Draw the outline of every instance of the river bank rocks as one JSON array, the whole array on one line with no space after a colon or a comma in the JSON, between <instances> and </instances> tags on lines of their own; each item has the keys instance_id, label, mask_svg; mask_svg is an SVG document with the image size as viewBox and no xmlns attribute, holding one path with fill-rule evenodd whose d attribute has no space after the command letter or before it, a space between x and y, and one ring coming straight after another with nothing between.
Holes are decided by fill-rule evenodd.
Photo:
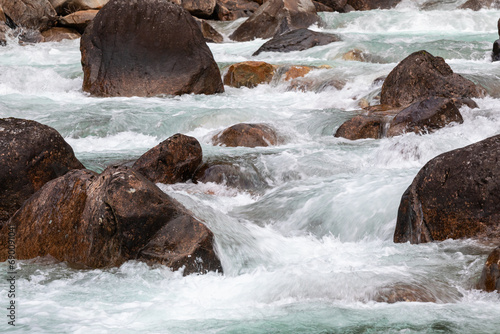
<instances>
[{"instance_id":1,"label":"river bank rocks","mask_svg":"<svg viewBox=\"0 0 500 334\"><path fill-rule=\"evenodd\" d=\"M339 41L341 40L337 35L324 33L315 32L305 28L297 29L274 37L262 45L253 55L254 57L262 52L281 52L302 51L314 47L328 44Z\"/></svg>"},{"instance_id":2,"label":"river bank rocks","mask_svg":"<svg viewBox=\"0 0 500 334\"><path fill-rule=\"evenodd\" d=\"M49 0L51 4L57 13L57 14L62 16L79 11L101 9L107 2L108 4L109 0Z\"/></svg>"},{"instance_id":3,"label":"river bank rocks","mask_svg":"<svg viewBox=\"0 0 500 334\"><path fill-rule=\"evenodd\" d=\"M195 172L202 161L202 149L198 141L193 137L180 134L175 134L145 153L133 164L132 168L143 175L152 182L157 183L171 184L173 183L184 182L192 178Z\"/></svg>"},{"instance_id":4,"label":"river bank rocks","mask_svg":"<svg viewBox=\"0 0 500 334\"><path fill-rule=\"evenodd\" d=\"M57 19L57 14L56 12L48 0L18 0L14 1L10 0L0 0L0 5L5 13L16 27L22 27L35 30L42 31L46 30L54 26Z\"/></svg>"},{"instance_id":5,"label":"river bank rocks","mask_svg":"<svg viewBox=\"0 0 500 334\"><path fill-rule=\"evenodd\" d=\"M212 139L213 144L229 147L236 147L240 146L249 147L264 147L278 144L280 142L280 138L275 129L266 124L258 124L238 123L216 134Z\"/></svg>"},{"instance_id":6,"label":"river bank rocks","mask_svg":"<svg viewBox=\"0 0 500 334\"><path fill-rule=\"evenodd\" d=\"M132 2L124 0L111 0L99 12L86 30L81 40L82 63L84 75L83 90L95 96L142 96L194 94L216 94L224 91L219 69L211 53L197 24L190 14L177 5L161 0L147 0L139 2Z\"/></svg>"},{"instance_id":7,"label":"river bank rocks","mask_svg":"<svg viewBox=\"0 0 500 334\"><path fill-rule=\"evenodd\" d=\"M399 207L396 227L394 235L394 242L402 242L421 243L449 239L471 238L493 240L500 238L500 184L499 180L500 168L498 161L500 154L500 136L495 136L474 144L442 154L428 162L419 172L403 195Z\"/></svg>"},{"instance_id":8,"label":"river bank rocks","mask_svg":"<svg viewBox=\"0 0 500 334\"><path fill-rule=\"evenodd\" d=\"M222 21L230 21L235 20L242 17L248 17L252 15L257 11L259 7L258 3L254 1L244 0L217 0L213 15L210 18L210 19Z\"/></svg>"},{"instance_id":9,"label":"river bank rocks","mask_svg":"<svg viewBox=\"0 0 500 334\"><path fill-rule=\"evenodd\" d=\"M31 195L40 189L44 184L53 179L61 176L73 169L80 169L85 168L76 158L72 149L55 129L34 121L12 118L0 119L0 224L7 221Z\"/></svg>"},{"instance_id":10,"label":"river bank rocks","mask_svg":"<svg viewBox=\"0 0 500 334\"><path fill-rule=\"evenodd\" d=\"M320 19L316 12L315 7L311 0L268 0L247 20L240 25L230 36L229 38L235 41L249 41L258 38L266 39L292 30L309 27L311 25L320 21Z\"/></svg>"},{"instance_id":11,"label":"river bank rocks","mask_svg":"<svg viewBox=\"0 0 500 334\"><path fill-rule=\"evenodd\" d=\"M61 26L77 30L81 34L83 34L86 28L92 21L98 13L98 10L84 10L82 11L78 11L64 16L60 18L59 23Z\"/></svg>"},{"instance_id":12,"label":"river bank rocks","mask_svg":"<svg viewBox=\"0 0 500 334\"><path fill-rule=\"evenodd\" d=\"M454 122L462 124L463 120L458 108L465 104L471 108L478 107L471 98L485 97L486 92L482 87L463 77L454 73L442 57L435 57L425 51L419 51L410 55L402 61L392 70L384 81L381 92L380 105L367 108L365 113L357 116L339 127L335 135L337 137L344 137L349 139L376 138L395 136L408 132L425 133L436 130ZM379 133L375 129L380 129Z\"/></svg>"},{"instance_id":13,"label":"river bank rocks","mask_svg":"<svg viewBox=\"0 0 500 334\"><path fill-rule=\"evenodd\" d=\"M492 251L488 257L485 264L480 278L478 284L477 288L489 292L495 291L500 292L500 247L498 247Z\"/></svg>"},{"instance_id":14,"label":"river bank rocks","mask_svg":"<svg viewBox=\"0 0 500 334\"><path fill-rule=\"evenodd\" d=\"M213 249L213 235L203 224L192 217L191 213L139 173L125 167L108 167L102 174L98 175L87 170L74 171L50 182L28 200L12 218L9 223L16 227L16 254L18 259L28 259L49 254L60 261L66 261L72 265L94 268L117 266L126 261L132 259L145 261L149 263L161 263L176 270L185 265L184 274L216 270L222 271L220 263ZM2 262L6 252L2 251Z\"/></svg>"}]
</instances>

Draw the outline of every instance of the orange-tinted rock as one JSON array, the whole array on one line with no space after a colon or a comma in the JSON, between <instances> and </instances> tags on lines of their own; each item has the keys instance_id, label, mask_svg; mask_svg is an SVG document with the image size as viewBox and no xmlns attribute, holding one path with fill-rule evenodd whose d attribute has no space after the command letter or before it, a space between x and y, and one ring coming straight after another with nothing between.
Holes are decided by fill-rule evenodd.
<instances>
[{"instance_id":1,"label":"orange-tinted rock","mask_svg":"<svg viewBox=\"0 0 500 334\"><path fill-rule=\"evenodd\" d=\"M86 28L92 21L98 13L98 10L86 10L82 11L78 11L60 18L59 25L77 30L81 34L83 34Z\"/></svg>"},{"instance_id":2,"label":"orange-tinted rock","mask_svg":"<svg viewBox=\"0 0 500 334\"><path fill-rule=\"evenodd\" d=\"M200 30L192 16L179 6L164 0L146 0L135 2L124 0L110 0L99 12L85 31L81 40L82 62L84 75L83 90L95 96L107 97L112 96L143 96L195 94L216 94L224 91L219 69L208 47Z\"/></svg>"},{"instance_id":3,"label":"orange-tinted rock","mask_svg":"<svg viewBox=\"0 0 500 334\"><path fill-rule=\"evenodd\" d=\"M500 166L498 162L500 155L500 136L495 136L474 144L442 154L428 162L419 172L403 195L399 207L396 227L394 235L394 242L403 242L420 243L452 239L468 238L485 239L496 239L500 237Z\"/></svg>"},{"instance_id":4,"label":"orange-tinted rock","mask_svg":"<svg viewBox=\"0 0 500 334\"><path fill-rule=\"evenodd\" d=\"M221 21L230 21L235 20L242 17L248 17L254 14L258 9L260 5L253 1L243 0L217 0L217 4L214 11L213 15L213 19Z\"/></svg>"},{"instance_id":5,"label":"orange-tinted rock","mask_svg":"<svg viewBox=\"0 0 500 334\"><path fill-rule=\"evenodd\" d=\"M6 221L30 196L41 188L44 184L53 179L63 175L72 169L80 169L84 167L76 158L72 149L55 129L34 121L12 118L0 119L0 224Z\"/></svg>"},{"instance_id":6,"label":"orange-tinted rock","mask_svg":"<svg viewBox=\"0 0 500 334\"><path fill-rule=\"evenodd\" d=\"M57 27L49 29L41 33L44 38L44 42L59 42L66 39L71 39L69 40L81 38L80 37L82 36L78 33L78 31L72 29L60 27Z\"/></svg>"},{"instance_id":7,"label":"orange-tinted rock","mask_svg":"<svg viewBox=\"0 0 500 334\"><path fill-rule=\"evenodd\" d=\"M145 176L151 181L155 183L161 183L170 184L180 182L184 182L192 178L196 170L202 161L202 150L198 141L194 137L186 136L181 134L177 134L172 136L148 151L139 158L134 164L132 168Z\"/></svg>"},{"instance_id":8,"label":"orange-tinted rock","mask_svg":"<svg viewBox=\"0 0 500 334\"><path fill-rule=\"evenodd\" d=\"M483 97L486 93L484 89L459 75L454 73L441 57L435 57L425 51L419 51L412 54L399 63L390 73L384 82L381 93L381 103L398 107L401 106L406 106L420 99L428 97L466 98Z\"/></svg>"},{"instance_id":9,"label":"orange-tinted rock","mask_svg":"<svg viewBox=\"0 0 500 334\"><path fill-rule=\"evenodd\" d=\"M256 61L247 61L245 62L237 63L230 66L224 77L224 84L230 86L238 88L243 87L252 88L260 84L269 83L272 79L275 72L275 69L273 65L264 62Z\"/></svg>"},{"instance_id":10,"label":"orange-tinted rock","mask_svg":"<svg viewBox=\"0 0 500 334\"><path fill-rule=\"evenodd\" d=\"M261 38L265 39L297 29L306 28L315 23L319 22L320 18L316 13L315 7L311 0L268 0L247 20L240 25L229 38L236 41L248 41L257 38Z\"/></svg>"},{"instance_id":11,"label":"orange-tinted rock","mask_svg":"<svg viewBox=\"0 0 500 334\"><path fill-rule=\"evenodd\" d=\"M497 247L488 257L485 264L480 278L478 284L478 288L483 290L489 292L495 291L500 292L500 247Z\"/></svg>"},{"instance_id":12,"label":"orange-tinted rock","mask_svg":"<svg viewBox=\"0 0 500 334\"><path fill-rule=\"evenodd\" d=\"M424 133L430 132L444 127L452 122L463 123L463 118L453 100L448 98L431 97L413 103L408 107L399 112L390 123L390 126L387 132L387 137L396 136L407 132Z\"/></svg>"},{"instance_id":13,"label":"orange-tinted rock","mask_svg":"<svg viewBox=\"0 0 500 334\"><path fill-rule=\"evenodd\" d=\"M297 29L274 37L262 45L253 55L254 57L262 52L281 52L302 51L314 47L328 44L339 41L341 40L337 35L317 32L312 31L303 27L302 29Z\"/></svg>"},{"instance_id":14,"label":"orange-tinted rock","mask_svg":"<svg viewBox=\"0 0 500 334\"><path fill-rule=\"evenodd\" d=\"M228 128L214 136L212 140L215 145L221 145L229 147L239 147L237 146L251 147L275 145L279 144L279 136L273 128L265 124L251 124L239 123Z\"/></svg>"},{"instance_id":15,"label":"orange-tinted rock","mask_svg":"<svg viewBox=\"0 0 500 334\"><path fill-rule=\"evenodd\" d=\"M81 266L94 268L116 266L131 259L164 264L175 269L186 266L185 274L210 270L221 270L220 262L213 251L213 235L204 225L192 217L191 213L139 173L125 167L109 167L99 176L85 170L71 172L46 184L41 190L31 197L11 219L10 224L16 227L16 253L18 260L50 255L58 260ZM6 257L2 246L2 260Z\"/></svg>"},{"instance_id":16,"label":"orange-tinted rock","mask_svg":"<svg viewBox=\"0 0 500 334\"><path fill-rule=\"evenodd\" d=\"M285 72L284 76L284 80L287 81L300 77L303 77L311 71L313 69L309 66L303 66L297 65L299 66L292 66Z\"/></svg>"},{"instance_id":17,"label":"orange-tinted rock","mask_svg":"<svg viewBox=\"0 0 500 334\"><path fill-rule=\"evenodd\" d=\"M58 14L56 12L48 0L0 0L0 5L3 9L4 13L12 20L15 25L25 28L42 31L48 29L54 25Z\"/></svg>"},{"instance_id":18,"label":"orange-tinted rock","mask_svg":"<svg viewBox=\"0 0 500 334\"><path fill-rule=\"evenodd\" d=\"M352 140L371 138L376 139L381 138L383 133L383 129L386 122L383 118L379 116L363 115L358 115L347 121L342 124L337 130L334 137L341 137Z\"/></svg>"}]
</instances>

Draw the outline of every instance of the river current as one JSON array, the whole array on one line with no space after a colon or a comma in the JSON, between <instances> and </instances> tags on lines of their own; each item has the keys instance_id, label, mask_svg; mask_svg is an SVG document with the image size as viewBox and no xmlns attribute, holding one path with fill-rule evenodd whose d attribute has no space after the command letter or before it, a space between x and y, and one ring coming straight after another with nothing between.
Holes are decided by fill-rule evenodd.
<instances>
[{"instance_id":1,"label":"river current","mask_svg":"<svg viewBox=\"0 0 500 334\"><path fill-rule=\"evenodd\" d=\"M498 10L456 10L461 1L404 1L396 9L346 13L320 13L326 25L311 29L339 34L343 41L298 52L253 54L265 40L238 43L230 42L227 37L242 20L215 26L226 35L226 44L208 44L221 68L239 61L260 60L275 64L328 65L332 68L313 71L308 76L318 81L333 79L346 83L341 89L330 87L305 92L290 90L287 83L277 81L251 89L226 87L225 94L143 98L94 98L81 91L83 75L80 63L79 40L22 46L13 41L0 49L0 117L28 118L53 127L61 133L87 168L100 172L109 164L131 161L174 133L181 133L196 137L202 145L205 160L221 160L236 163L258 181L257 191L245 191L211 183L160 185L161 189L181 202L214 232L217 250L225 272L186 276L162 266L151 267L132 260L115 269L81 270L47 260L18 262L17 327L6 326L7 282L0 282L0 328L29 333L498 333L500 329L500 295L474 289L488 253L494 247L467 240L450 240L421 245L394 244L392 240L400 198L421 167L436 155L500 134L500 63L490 62L490 52L497 35ZM465 121L426 135L408 134L392 138L350 141L332 136L341 123L359 113L362 98L374 104L382 84L374 80L389 73L406 56L421 49L444 58L454 71L484 86L490 96L476 100L479 109L460 108ZM260 148L229 148L211 145L211 136L223 129L239 122L265 122L275 127L286 140L282 145ZM437 303L403 302L392 304L375 301L380 290L403 284L420 287L436 298ZM342 60L342 55L356 48L373 57L367 62ZM1 263L0 271L7 272L7 263Z\"/></svg>"}]
</instances>

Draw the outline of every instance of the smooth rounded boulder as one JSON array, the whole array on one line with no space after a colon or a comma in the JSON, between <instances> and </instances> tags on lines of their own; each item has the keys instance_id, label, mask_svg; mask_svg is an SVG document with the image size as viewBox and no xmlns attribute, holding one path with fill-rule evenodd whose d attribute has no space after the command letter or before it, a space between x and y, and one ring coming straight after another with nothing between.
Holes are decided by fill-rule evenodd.
<instances>
[{"instance_id":1,"label":"smooth rounded boulder","mask_svg":"<svg viewBox=\"0 0 500 334\"><path fill-rule=\"evenodd\" d=\"M268 0L247 20L240 25L230 36L230 39L237 41L249 41L258 38L266 39L292 30L309 27L311 25L320 21L320 19L316 12L316 9L311 0Z\"/></svg>"},{"instance_id":2,"label":"smooth rounded boulder","mask_svg":"<svg viewBox=\"0 0 500 334\"><path fill-rule=\"evenodd\" d=\"M28 259L50 255L60 261L66 261L72 265L94 268L117 266L128 260L141 260L149 263L164 264L175 270L185 266L184 274L203 273L208 270L223 271L213 248L213 234L186 209L139 173L125 167L108 167L101 175L85 170L73 171L48 183L27 201L16 213L8 223L16 229L16 255L18 259ZM3 246L0 259L4 261L7 251Z\"/></svg>"},{"instance_id":3,"label":"smooth rounded boulder","mask_svg":"<svg viewBox=\"0 0 500 334\"><path fill-rule=\"evenodd\" d=\"M387 123L384 118L379 116L365 115L358 115L345 122L339 127L334 135L336 137L340 137L345 138L350 140L367 139L369 138L374 139L378 139L382 137L384 125Z\"/></svg>"},{"instance_id":4,"label":"smooth rounded boulder","mask_svg":"<svg viewBox=\"0 0 500 334\"><path fill-rule=\"evenodd\" d=\"M173 184L179 182L184 182L192 178L196 170L202 161L202 149L200 144L196 138L180 134L175 134L142 155L134 164L132 168L145 176L151 181L155 183Z\"/></svg>"},{"instance_id":5,"label":"smooth rounded boulder","mask_svg":"<svg viewBox=\"0 0 500 334\"><path fill-rule=\"evenodd\" d=\"M381 104L397 107L406 106L420 99L432 96L450 98L477 98L486 96L484 88L475 84L471 81L453 72L449 65L440 57L435 57L426 51L418 51L408 56L395 67L389 74L383 84L381 94Z\"/></svg>"},{"instance_id":6,"label":"smooth rounded boulder","mask_svg":"<svg viewBox=\"0 0 500 334\"><path fill-rule=\"evenodd\" d=\"M275 73L275 67L272 65L265 62L255 61L246 61L240 63L232 64L224 76L224 84L236 88L245 87L252 88L260 84L270 83Z\"/></svg>"},{"instance_id":7,"label":"smooth rounded boulder","mask_svg":"<svg viewBox=\"0 0 500 334\"><path fill-rule=\"evenodd\" d=\"M0 0L0 5L5 13L12 21L15 25L24 28L42 31L46 30L55 25L57 18L57 14L49 1L50 0Z\"/></svg>"},{"instance_id":8,"label":"smooth rounded boulder","mask_svg":"<svg viewBox=\"0 0 500 334\"><path fill-rule=\"evenodd\" d=\"M219 69L196 22L190 14L179 6L166 0L146 0L142 1L110 0L99 12L86 30L81 40L82 63L84 75L83 90L95 96L144 96L194 94L211 94L220 93L224 90Z\"/></svg>"},{"instance_id":9,"label":"smooth rounded boulder","mask_svg":"<svg viewBox=\"0 0 500 334\"><path fill-rule=\"evenodd\" d=\"M212 139L214 145L221 145L229 147L236 147L240 146L249 147L265 147L273 145L277 145L281 140L275 130L270 126L266 124L254 124L240 123L230 127L215 135Z\"/></svg>"},{"instance_id":10,"label":"smooth rounded boulder","mask_svg":"<svg viewBox=\"0 0 500 334\"><path fill-rule=\"evenodd\" d=\"M399 243L403 242L422 243L450 239L472 238L486 240L494 240L500 237L500 166L498 162L500 158L500 134L474 144L439 155L427 163L419 172L402 197L398 212L396 227L394 235L394 242Z\"/></svg>"},{"instance_id":11,"label":"smooth rounded boulder","mask_svg":"<svg viewBox=\"0 0 500 334\"><path fill-rule=\"evenodd\" d=\"M75 156L73 150L56 130L50 127L31 120L12 118L0 119L0 223L7 221L12 214L33 194L49 181L63 175L73 169L80 169L85 168Z\"/></svg>"}]
</instances>

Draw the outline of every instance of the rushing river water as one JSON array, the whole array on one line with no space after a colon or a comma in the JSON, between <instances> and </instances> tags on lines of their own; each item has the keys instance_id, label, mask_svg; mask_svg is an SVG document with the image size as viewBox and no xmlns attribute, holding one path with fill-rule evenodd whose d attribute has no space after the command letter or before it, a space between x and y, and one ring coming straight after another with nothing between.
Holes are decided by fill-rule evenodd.
<instances>
[{"instance_id":1,"label":"rushing river water","mask_svg":"<svg viewBox=\"0 0 500 334\"><path fill-rule=\"evenodd\" d=\"M0 116L32 119L56 128L74 149L78 158L89 168L100 172L109 164L132 160L168 137L179 132L196 137L202 145L205 160L222 160L235 162L257 179L257 191L246 192L215 184L191 184L160 185L163 190L184 204L213 231L225 274L192 275L185 277L162 266L152 267L132 260L118 268L99 270L76 270L62 264L21 261L18 265L16 331L34 333L496 333L500 331L500 294L480 292L474 288L491 247L467 240L414 245L392 243L400 197L420 168L436 155L500 133L500 63L490 63L491 44L497 37L498 10L456 10L458 3L449 1L428 3L407 1L394 10L321 14L326 24L312 29L339 34L343 41L298 52L251 55L265 41L261 40L239 43L208 44L221 67L244 60L261 60L275 64L331 65L331 69L320 69L309 74L316 81L334 79L345 82L343 89L327 88L311 92L290 91L287 84L278 81L251 89L226 87L226 92L220 95L141 98L93 98L81 91L83 75L80 63L79 41L20 46L13 42L0 49ZM465 121L424 136L409 134L388 139L351 141L332 137L341 123L359 112L358 102L363 98L373 103L382 86L373 80L389 73L408 54L423 49L444 58L454 71L484 86L491 96L476 100L480 109L461 108ZM284 145L262 148L228 148L211 146L211 137L220 130L239 122L264 122L275 126L285 139ZM437 303L386 303L374 301L378 291L404 283L424 289L436 299ZM4 280L0 285L0 330L6 329L7 285ZM341 55L356 48L372 56L372 62L344 61ZM226 36L242 21L217 24ZM0 271L7 272L7 264L2 263Z\"/></svg>"}]
</instances>

